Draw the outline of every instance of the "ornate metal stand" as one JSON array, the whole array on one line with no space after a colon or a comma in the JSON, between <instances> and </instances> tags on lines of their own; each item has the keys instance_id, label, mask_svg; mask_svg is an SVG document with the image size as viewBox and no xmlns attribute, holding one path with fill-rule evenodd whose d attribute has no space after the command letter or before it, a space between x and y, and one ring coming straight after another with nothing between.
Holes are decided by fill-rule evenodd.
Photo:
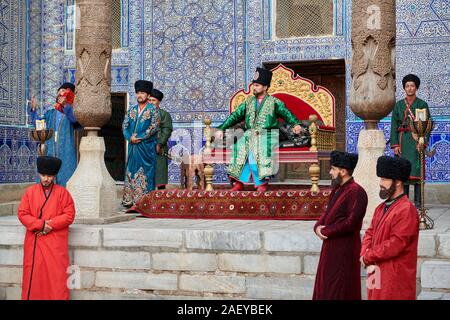
<instances>
[{"instance_id":1,"label":"ornate metal stand","mask_svg":"<svg viewBox=\"0 0 450 320\"><path fill-rule=\"evenodd\" d=\"M212 151L211 148L211 128L212 120L210 119L205 119L204 122L205 126L206 126L204 130L205 130L206 143L204 151L204 155L206 156L210 156ZM214 170L213 166L210 164L206 164L204 169L204 173L206 182L206 186L205 190L208 191L213 191L213 187L212 184L213 180Z\"/></svg>"},{"instance_id":2,"label":"ornate metal stand","mask_svg":"<svg viewBox=\"0 0 450 320\"><path fill-rule=\"evenodd\" d=\"M431 131L433 126L433 121L429 119L425 121L420 120L412 121L411 120L410 125L411 131L414 139L417 143L420 155L420 166L421 170L420 185L420 189L421 195L419 212L420 216L419 229L424 230L433 229L434 225L434 220L427 215L428 209L425 208L425 200L424 198L425 194L424 190L425 184L425 138Z\"/></svg>"},{"instance_id":3,"label":"ornate metal stand","mask_svg":"<svg viewBox=\"0 0 450 320\"><path fill-rule=\"evenodd\" d=\"M35 141L39 142L38 148L38 152L40 156L45 156L47 153L47 146L45 145L45 141L49 140L53 135L53 129L44 129L42 130L31 130L30 133L31 138Z\"/></svg>"}]
</instances>

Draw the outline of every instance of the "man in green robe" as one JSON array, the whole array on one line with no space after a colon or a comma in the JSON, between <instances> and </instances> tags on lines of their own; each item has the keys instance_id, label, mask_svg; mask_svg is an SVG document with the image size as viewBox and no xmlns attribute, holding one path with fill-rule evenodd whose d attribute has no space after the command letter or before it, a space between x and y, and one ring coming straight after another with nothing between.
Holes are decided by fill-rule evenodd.
<instances>
[{"instance_id":1,"label":"man in green robe","mask_svg":"<svg viewBox=\"0 0 450 320\"><path fill-rule=\"evenodd\" d=\"M156 89L153 89L151 94L150 101L156 108L159 112L160 118L160 129L157 143L156 148L157 156L156 173L155 184L158 189L165 189L168 182L168 159L167 155L168 151L168 141L170 137L173 130L172 119L169 113L165 110L160 108L160 104L164 96L162 92Z\"/></svg>"},{"instance_id":2,"label":"man in green robe","mask_svg":"<svg viewBox=\"0 0 450 320\"><path fill-rule=\"evenodd\" d=\"M414 184L414 200L416 207L420 207L420 154L418 150L417 142L413 138L410 128L410 122L416 118L416 109L426 109L427 120L431 117L427 103L421 99L417 98L416 93L420 85L420 80L416 75L410 74L403 78L402 82L404 90L406 94L405 98L397 102L392 112L391 123L390 144L392 149L394 149L395 156L407 159L411 162L412 166L409 183L405 185L405 192L409 197L409 185ZM429 135L427 135L425 143L428 143L429 139Z\"/></svg>"},{"instance_id":3,"label":"man in green robe","mask_svg":"<svg viewBox=\"0 0 450 320\"><path fill-rule=\"evenodd\" d=\"M272 77L272 72L263 68L257 68L252 83L253 91L253 95L239 105L235 111L219 126L216 136L219 140L223 139L223 131L231 128L242 121L245 121L244 132L243 134L232 147L232 157L227 170L230 179L234 182L233 191L238 191L243 189L243 183L248 183L252 179L258 191L266 191L270 177L276 174L278 169L278 164L274 156L273 149L278 146L278 135L279 123L278 119L281 118L292 126L295 134L300 134L301 130L300 121L288 110L283 102L267 93ZM235 139L236 132L231 134L227 133L227 138Z\"/></svg>"}]
</instances>

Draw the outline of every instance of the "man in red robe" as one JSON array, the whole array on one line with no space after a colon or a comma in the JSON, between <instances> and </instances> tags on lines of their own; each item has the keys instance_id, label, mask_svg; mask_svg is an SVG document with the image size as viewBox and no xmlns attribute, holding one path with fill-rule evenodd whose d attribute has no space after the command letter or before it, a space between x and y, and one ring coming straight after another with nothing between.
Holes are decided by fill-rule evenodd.
<instances>
[{"instance_id":1,"label":"man in red robe","mask_svg":"<svg viewBox=\"0 0 450 320\"><path fill-rule=\"evenodd\" d=\"M411 164L407 159L382 156L377 160L377 176L381 177L380 184L380 197L387 200L381 203L376 209L370 225L365 234L361 251L361 261L367 270L368 280L368 300L416 300L416 280L419 227L419 219L417 209L405 194L404 184L409 178L411 170Z\"/></svg>"},{"instance_id":2,"label":"man in red robe","mask_svg":"<svg viewBox=\"0 0 450 320\"><path fill-rule=\"evenodd\" d=\"M314 231L323 242L320 258L315 281L313 300L361 300L361 284L359 254L361 247L360 232L368 201L367 195L364 189L354 181L352 175L359 157L355 154L333 151L331 155L331 166L330 173L332 180L333 191L330 196L326 212L322 215L314 227Z\"/></svg>"},{"instance_id":3,"label":"man in red robe","mask_svg":"<svg viewBox=\"0 0 450 320\"><path fill-rule=\"evenodd\" d=\"M37 164L40 182L28 188L21 200L18 210L18 217L20 221L27 229L24 244L22 299L27 300L46 300L50 299L69 300L69 291L67 284L69 261L68 250L68 239L69 225L73 222L75 215L74 203L72 197L65 188L54 183L55 176L57 175L62 163L59 158L44 156L37 159Z\"/></svg>"}]
</instances>

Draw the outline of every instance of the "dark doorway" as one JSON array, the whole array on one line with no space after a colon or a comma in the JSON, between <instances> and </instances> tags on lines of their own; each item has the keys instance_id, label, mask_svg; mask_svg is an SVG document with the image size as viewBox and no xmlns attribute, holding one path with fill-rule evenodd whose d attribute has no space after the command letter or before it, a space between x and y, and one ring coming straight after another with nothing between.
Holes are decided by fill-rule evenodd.
<instances>
[{"instance_id":1,"label":"dark doorway","mask_svg":"<svg viewBox=\"0 0 450 320\"><path fill-rule=\"evenodd\" d=\"M108 171L115 181L124 181L125 169L125 164L126 154L125 156L126 147L125 140L122 131L122 125L126 112L126 93L111 93L112 111L112 115L109 122L101 128L100 135L104 137L106 149L105 156L105 163Z\"/></svg>"},{"instance_id":2,"label":"dark doorway","mask_svg":"<svg viewBox=\"0 0 450 320\"><path fill-rule=\"evenodd\" d=\"M341 59L333 60L307 61L278 62L264 63L264 66L269 69L275 68L280 63L291 69L297 74L312 81L317 85L327 88L335 97L335 116L336 138L336 146L337 150L345 151L346 147L346 83L345 81L346 77L345 60ZM295 164L287 166L284 178L293 179L303 176L308 172L305 164ZM321 163L321 179L329 179L329 161Z\"/></svg>"}]
</instances>

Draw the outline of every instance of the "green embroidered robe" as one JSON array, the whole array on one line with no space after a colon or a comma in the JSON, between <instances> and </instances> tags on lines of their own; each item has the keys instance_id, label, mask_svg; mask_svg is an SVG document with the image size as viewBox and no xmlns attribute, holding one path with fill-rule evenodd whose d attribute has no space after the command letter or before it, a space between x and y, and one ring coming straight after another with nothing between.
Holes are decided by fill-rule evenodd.
<instances>
[{"instance_id":1,"label":"green embroidered robe","mask_svg":"<svg viewBox=\"0 0 450 320\"><path fill-rule=\"evenodd\" d=\"M282 101L272 96L267 95L257 110L257 100L255 96L250 96L247 100L240 104L236 110L217 128L224 131L245 120L245 132L232 147L232 155L231 162L228 166L228 174L235 179L239 179L244 166L247 161L250 152L252 152L257 163L258 171L258 179L262 180L267 177L273 176L277 173L278 167L273 158L272 149L278 146L278 131L274 131L269 129L279 129L279 123L278 119L281 118L290 125L295 125L301 123L285 105Z\"/></svg>"},{"instance_id":2,"label":"green embroidered robe","mask_svg":"<svg viewBox=\"0 0 450 320\"><path fill-rule=\"evenodd\" d=\"M173 126L172 119L169 113L165 110L159 108L160 120L160 130L158 135L158 139L157 143L161 145L161 149L163 154L168 154L168 141L170 137L173 130ZM155 178L155 182L156 186L166 185L168 182L168 160L167 156L163 155L157 155L156 174Z\"/></svg>"},{"instance_id":3,"label":"green embroidered robe","mask_svg":"<svg viewBox=\"0 0 450 320\"><path fill-rule=\"evenodd\" d=\"M415 140L413 139L411 131L409 131L410 121L409 113L404 98L396 103L392 112L391 122L390 143L392 149L400 145L401 157L408 159L411 162L412 166L410 178L415 180L420 179L420 155L416 148L417 145ZM428 119L430 118L430 114L428 106L426 102L418 98L417 97L410 107L411 114L415 117L416 109L426 109ZM429 139L429 135L427 135L425 143L428 143ZM406 131L399 129L403 127Z\"/></svg>"}]
</instances>

